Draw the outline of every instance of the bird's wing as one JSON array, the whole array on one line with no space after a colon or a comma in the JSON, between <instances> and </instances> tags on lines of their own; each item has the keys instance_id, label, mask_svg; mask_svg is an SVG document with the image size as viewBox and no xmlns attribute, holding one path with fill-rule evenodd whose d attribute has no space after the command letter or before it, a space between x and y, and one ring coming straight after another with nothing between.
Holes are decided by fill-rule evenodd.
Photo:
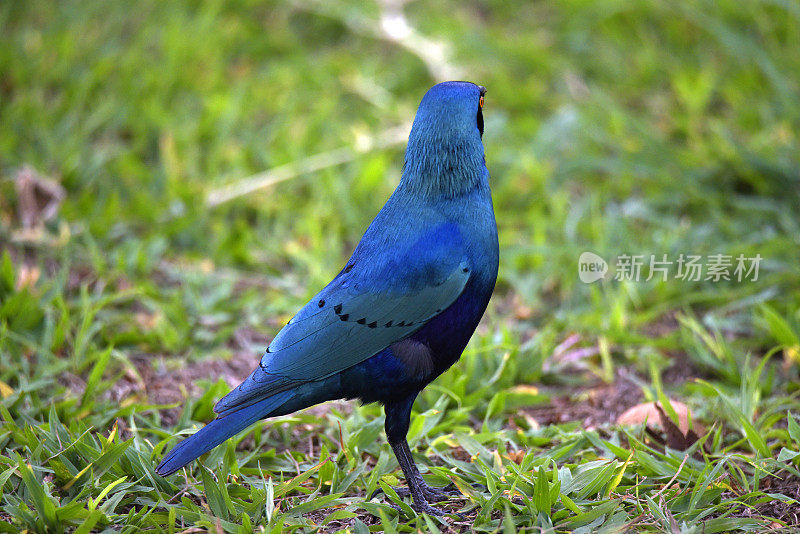
<instances>
[{"instance_id":1,"label":"bird's wing","mask_svg":"<svg viewBox=\"0 0 800 534\"><path fill-rule=\"evenodd\" d=\"M269 346L260 366L267 372L295 380L311 380L323 378L359 363L398 340L405 338L453 303L463 290L469 278L469 265L463 260L446 275L422 287L409 291L366 291L358 293L335 290L309 303L276 337Z\"/></svg>"},{"instance_id":2,"label":"bird's wing","mask_svg":"<svg viewBox=\"0 0 800 534\"><path fill-rule=\"evenodd\" d=\"M393 343L409 336L453 303L463 291L471 274L471 266L462 254L454 254L453 242L445 243L435 240L416 250L415 259L410 264L400 259L368 270L366 274L344 270L293 317L271 342L257 369L241 384L219 402L214 409L221 415L232 409L249 405L264 397L287 389L301 382L322 379L364 361Z\"/></svg>"}]
</instances>

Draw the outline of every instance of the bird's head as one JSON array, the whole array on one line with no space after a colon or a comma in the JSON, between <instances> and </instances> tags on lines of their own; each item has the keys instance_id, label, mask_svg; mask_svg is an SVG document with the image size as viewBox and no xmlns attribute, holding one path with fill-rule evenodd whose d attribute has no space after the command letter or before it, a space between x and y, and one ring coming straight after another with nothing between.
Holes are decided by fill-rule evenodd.
<instances>
[{"instance_id":1,"label":"bird's head","mask_svg":"<svg viewBox=\"0 0 800 534\"><path fill-rule=\"evenodd\" d=\"M470 82L450 81L437 84L427 91L422 100L416 115L412 129L412 138L415 134L440 137L445 139L466 136L477 132L480 138L483 133L483 119L482 110L486 89Z\"/></svg>"},{"instance_id":2,"label":"bird's head","mask_svg":"<svg viewBox=\"0 0 800 534\"><path fill-rule=\"evenodd\" d=\"M449 197L469 189L484 176L485 169L482 140L484 125L482 110L486 88L470 82L450 81L437 84L427 91L421 102L414 120L407 147L404 174L404 180L434 192L438 189Z\"/></svg>"}]
</instances>

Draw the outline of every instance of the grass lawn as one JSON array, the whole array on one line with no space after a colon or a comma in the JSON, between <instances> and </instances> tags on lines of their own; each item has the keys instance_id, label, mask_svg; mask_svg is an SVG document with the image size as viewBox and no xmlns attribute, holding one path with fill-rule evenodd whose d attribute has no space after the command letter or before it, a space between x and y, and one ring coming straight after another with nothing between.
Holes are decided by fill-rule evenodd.
<instances>
[{"instance_id":1,"label":"grass lawn","mask_svg":"<svg viewBox=\"0 0 800 534\"><path fill-rule=\"evenodd\" d=\"M496 532L798 532L800 519L800 7L793 1L764 0L497 2L409 2L403 20L388 7L359 1L61 2L0 2L0 532ZM430 484L454 483L463 495L442 506L465 518L417 516L389 487L404 481L384 436L382 409L339 401L260 423L165 480L153 468L175 440L213 419L212 404L249 373L280 326L335 274L400 177L407 124L427 87L452 76L487 86L484 140L500 234L500 276L490 308L459 363L429 386L416 401L408 440ZM579 279L579 256L588 250L610 264L606 279L586 284ZM689 256L699 256L699 276L679 276ZM640 273L624 268L641 259Z\"/></svg>"}]
</instances>

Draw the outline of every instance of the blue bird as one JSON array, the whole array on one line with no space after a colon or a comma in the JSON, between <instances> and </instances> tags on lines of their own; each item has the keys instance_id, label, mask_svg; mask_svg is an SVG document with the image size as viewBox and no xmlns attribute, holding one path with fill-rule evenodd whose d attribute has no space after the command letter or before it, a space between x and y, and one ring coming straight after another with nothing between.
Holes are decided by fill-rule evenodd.
<instances>
[{"instance_id":1,"label":"blue bird","mask_svg":"<svg viewBox=\"0 0 800 534\"><path fill-rule=\"evenodd\" d=\"M273 339L255 371L214 406L217 418L172 449L155 470L166 477L262 418L284 415L321 402L344 398L384 404L386 437L406 478L408 490L400 490L400 495L412 494L414 510L436 515L445 513L428 503L441 501L450 493L426 484L415 464L406 439L413 402L422 389L457 361L485 311L495 285L499 260L497 232L482 141L484 125L482 111L485 88L469 82L443 82L432 87L422 99L411 130L399 185L374 219L344 267L331 282L307 303Z\"/></svg>"}]
</instances>

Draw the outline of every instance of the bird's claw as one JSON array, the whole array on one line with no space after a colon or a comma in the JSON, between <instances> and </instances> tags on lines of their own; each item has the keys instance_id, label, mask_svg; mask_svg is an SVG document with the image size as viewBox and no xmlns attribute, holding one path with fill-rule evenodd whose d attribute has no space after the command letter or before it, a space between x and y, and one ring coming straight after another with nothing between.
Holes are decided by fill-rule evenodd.
<instances>
[{"instance_id":1,"label":"bird's claw","mask_svg":"<svg viewBox=\"0 0 800 534\"><path fill-rule=\"evenodd\" d=\"M457 512L449 512L439 508L430 505L429 502L440 502L447 501L450 497L462 494L453 483L443 487L433 487L422 481L419 486L425 500L419 504L416 500L412 500L410 506L416 513L425 513L432 516L456 515L459 519L464 519L463 515ZM409 496L413 496L411 490L406 487L391 487L401 499ZM388 505L402 514L402 509L397 505L392 502ZM381 488L377 488L370 497L370 500L383 491Z\"/></svg>"},{"instance_id":2,"label":"bird's claw","mask_svg":"<svg viewBox=\"0 0 800 534\"><path fill-rule=\"evenodd\" d=\"M428 503L418 504L416 502L412 502L410 506L416 513L420 514L424 513L433 516L438 516L438 517L450 515L454 515L460 520L464 520L465 516L458 512L449 512L440 508L432 506ZM403 513L403 509L399 506L393 503L388 503L389 506L401 514Z\"/></svg>"},{"instance_id":3,"label":"bird's claw","mask_svg":"<svg viewBox=\"0 0 800 534\"><path fill-rule=\"evenodd\" d=\"M447 500L451 497L462 495L453 482L443 487L433 487L423 483L421 487L424 497L430 502L441 502Z\"/></svg>"},{"instance_id":4,"label":"bird's claw","mask_svg":"<svg viewBox=\"0 0 800 534\"><path fill-rule=\"evenodd\" d=\"M422 481L420 488L426 500L432 502L440 502L448 500L450 497L462 495L453 482L443 487L433 487ZM399 497L402 498L412 495L411 489L400 486L392 488ZM377 488L370 497L370 500L384 491L381 488Z\"/></svg>"},{"instance_id":5,"label":"bird's claw","mask_svg":"<svg viewBox=\"0 0 800 534\"><path fill-rule=\"evenodd\" d=\"M438 508L430 505L429 503L425 502L418 504L416 502L410 505L412 509L419 514L424 513L433 516L442 516L447 515L450 513L440 508Z\"/></svg>"}]
</instances>

